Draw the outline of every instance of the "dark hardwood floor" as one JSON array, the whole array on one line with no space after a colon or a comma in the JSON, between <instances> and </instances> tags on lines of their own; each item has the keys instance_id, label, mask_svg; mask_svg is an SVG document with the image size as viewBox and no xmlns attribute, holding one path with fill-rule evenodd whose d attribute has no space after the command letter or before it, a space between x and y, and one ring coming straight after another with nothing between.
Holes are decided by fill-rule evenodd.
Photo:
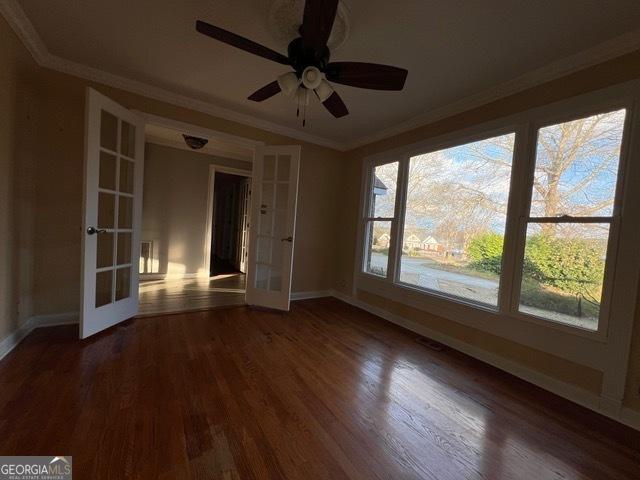
<instances>
[{"instance_id":1,"label":"dark hardwood floor","mask_svg":"<svg viewBox=\"0 0 640 480\"><path fill-rule=\"evenodd\" d=\"M294 303L289 314L266 312L243 307L131 320L83 342L78 340L75 326L37 329L0 363L0 455L72 455L75 479L334 479L545 479L638 479L640 471L640 434L452 350L437 351L417 342L415 335L334 299L319 299Z\"/></svg>"}]
</instances>

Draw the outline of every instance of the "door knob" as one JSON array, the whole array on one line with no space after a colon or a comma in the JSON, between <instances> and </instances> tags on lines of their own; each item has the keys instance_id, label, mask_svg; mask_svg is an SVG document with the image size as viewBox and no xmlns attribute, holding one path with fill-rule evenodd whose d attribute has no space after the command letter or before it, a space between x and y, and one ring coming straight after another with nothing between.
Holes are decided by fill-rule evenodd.
<instances>
[{"instance_id":1,"label":"door knob","mask_svg":"<svg viewBox=\"0 0 640 480\"><path fill-rule=\"evenodd\" d=\"M87 234L91 235L98 234L106 233L106 229L96 229L95 227L91 226L87 228Z\"/></svg>"},{"instance_id":2,"label":"door knob","mask_svg":"<svg viewBox=\"0 0 640 480\"><path fill-rule=\"evenodd\" d=\"M284 241L292 243L291 242L293 241L293 237L292 236L288 236L290 237L283 238L280 240L284 242Z\"/></svg>"}]
</instances>

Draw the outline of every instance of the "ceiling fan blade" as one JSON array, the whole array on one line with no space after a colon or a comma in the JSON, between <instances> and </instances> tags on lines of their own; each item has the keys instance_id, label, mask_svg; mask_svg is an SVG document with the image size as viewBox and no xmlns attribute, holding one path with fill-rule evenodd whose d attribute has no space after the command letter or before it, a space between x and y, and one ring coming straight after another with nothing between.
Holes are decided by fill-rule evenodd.
<instances>
[{"instance_id":1,"label":"ceiling fan blade","mask_svg":"<svg viewBox=\"0 0 640 480\"><path fill-rule=\"evenodd\" d=\"M198 20L196 23L196 30L201 33L217 40L245 51L262 57L284 65L290 65L289 59L286 56L250 40L205 22Z\"/></svg>"},{"instance_id":2,"label":"ceiling fan blade","mask_svg":"<svg viewBox=\"0 0 640 480\"><path fill-rule=\"evenodd\" d=\"M348 110L338 93L334 91L326 100L322 103L325 107L334 117L339 118L348 115Z\"/></svg>"},{"instance_id":3,"label":"ceiling fan blade","mask_svg":"<svg viewBox=\"0 0 640 480\"><path fill-rule=\"evenodd\" d=\"M305 46L313 48L316 52L320 52L326 47L328 38L329 38L337 12L338 0L306 0L303 18L303 23L299 30Z\"/></svg>"},{"instance_id":4,"label":"ceiling fan blade","mask_svg":"<svg viewBox=\"0 0 640 480\"><path fill-rule=\"evenodd\" d=\"M261 102L275 95L282 91L277 81L274 81L261 88L248 97L248 99L257 102Z\"/></svg>"},{"instance_id":5,"label":"ceiling fan blade","mask_svg":"<svg viewBox=\"0 0 640 480\"><path fill-rule=\"evenodd\" d=\"M403 90L408 71L405 69L384 65L359 62L334 62L328 64L325 70L325 74L328 80L350 86L369 89L384 90Z\"/></svg>"}]
</instances>

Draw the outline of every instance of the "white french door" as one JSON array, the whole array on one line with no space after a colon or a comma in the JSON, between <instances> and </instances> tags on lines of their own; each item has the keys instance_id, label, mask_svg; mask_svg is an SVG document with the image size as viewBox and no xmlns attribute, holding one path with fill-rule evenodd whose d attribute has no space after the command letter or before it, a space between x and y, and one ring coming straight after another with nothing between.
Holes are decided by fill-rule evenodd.
<instances>
[{"instance_id":1,"label":"white french door","mask_svg":"<svg viewBox=\"0 0 640 480\"><path fill-rule=\"evenodd\" d=\"M251 188L251 178L247 178L242 181L240 192L240 223L241 221L239 237L240 235L238 253L238 268L241 272L246 274L247 270L249 229Z\"/></svg>"},{"instance_id":2,"label":"white french door","mask_svg":"<svg viewBox=\"0 0 640 480\"><path fill-rule=\"evenodd\" d=\"M144 150L144 121L137 115L92 89L88 88L86 97L84 213L82 255L80 337L85 338L137 314L138 308L139 258L139 238L141 217Z\"/></svg>"},{"instance_id":3,"label":"white french door","mask_svg":"<svg viewBox=\"0 0 640 480\"><path fill-rule=\"evenodd\" d=\"M300 146L266 146L257 148L253 170L251 202L251 229L246 294L247 304L282 310L289 310L295 229L299 166L300 160Z\"/></svg>"}]
</instances>

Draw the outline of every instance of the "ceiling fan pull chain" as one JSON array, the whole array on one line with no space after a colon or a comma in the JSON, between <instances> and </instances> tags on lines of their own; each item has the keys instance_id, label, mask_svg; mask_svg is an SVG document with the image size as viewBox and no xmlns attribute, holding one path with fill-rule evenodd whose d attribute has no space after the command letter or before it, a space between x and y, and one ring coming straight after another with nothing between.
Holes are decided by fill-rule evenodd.
<instances>
[{"instance_id":1,"label":"ceiling fan pull chain","mask_svg":"<svg viewBox=\"0 0 640 480\"><path fill-rule=\"evenodd\" d=\"M305 93L305 101L303 104L303 117L302 126L305 127L306 123L306 116L307 104L306 99L307 101L306 91Z\"/></svg>"}]
</instances>

